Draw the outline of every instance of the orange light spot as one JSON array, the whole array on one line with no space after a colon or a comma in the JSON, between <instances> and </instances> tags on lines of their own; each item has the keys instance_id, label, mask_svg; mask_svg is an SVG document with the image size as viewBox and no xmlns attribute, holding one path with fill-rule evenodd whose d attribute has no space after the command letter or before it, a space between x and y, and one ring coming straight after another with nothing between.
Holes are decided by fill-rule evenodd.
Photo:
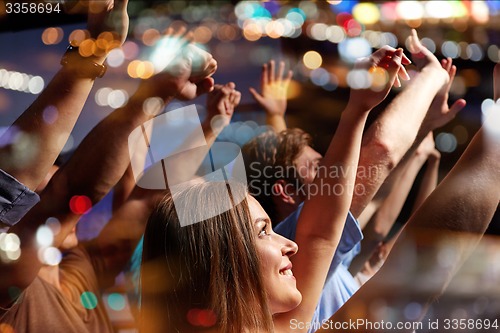
<instances>
[{"instance_id":1,"label":"orange light spot","mask_svg":"<svg viewBox=\"0 0 500 333\"><path fill-rule=\"evenodd\" d=\"M82 42L88 38L90 37L89 31L78 29L71 32L71 33L69 36L69 42L74 46L79 46L81 42Z\"/></svg>"},{"instance_id":2,"label":"orange light spot","mask_svg":"<svg viewBox=\"0 0 500 333\"><path fill-rule=\"evenodd\" d=\"M158 30L154 29L148 29L143 33L142 40L142 41L145 45L150 46L154 45L156 42L160 37L160 33Z\"/></svg>"},{"instance_id":3,"label":"orange light spot","mask_svg":"<svg viewBox=\"0 0 500 333\"><path fill-rule=\"evenodd\" d=\"M195 42L202 44L208 43L211 40L212 36L212 32L208 27L204 26L200 26L195 29L193 33Z\"/></svg>"},{"instance_id":4,"label":"orange light spot","mask_svg":"<svg viewBox=\"0 0 500 333\"><path fill-rule=\"evenodd\" d=\"M62 39L64 34L62 29L57 27L58 28L51 27L46 29L45 29L43 33L42 34L42 42L47 45L51 45L58 44Z\"/></svg>"},{"instance_id":5,"label":"orange light spot","mask_svg":"<svg viewBox=\"0 0 500 333\"><path fill-rule=\"evenodd\" d=\"M138 67L141 62L142 61L137 60L133 60L135 61L130 62L127 68L127 72L130 77L133 78L138 78Z\"/></svg>"},{"instance_id":6,"label":"orange light spot","mask_svg":"<svg viewBox=\"0 0 500 333\"><path fill-rule=\"evenodd\" d=\"M96 48L96 43L91 39L87 39L83 41L82 41L79 46L79 52L82 57L89 57L93 55L96 51L97 47Z\"/></svg>"}]
</instances>

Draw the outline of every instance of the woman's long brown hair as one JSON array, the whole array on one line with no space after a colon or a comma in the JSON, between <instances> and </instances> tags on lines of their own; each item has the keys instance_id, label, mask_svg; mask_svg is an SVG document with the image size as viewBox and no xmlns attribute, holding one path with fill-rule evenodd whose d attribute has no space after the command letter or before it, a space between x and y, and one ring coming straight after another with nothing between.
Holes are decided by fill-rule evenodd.
<instances>
[{"instance_id":1,"label":"woman's long brown hair","mask_svg":"<svg viewBox=\"0 0 500 333\"><path fill-rule=\"evenodd\" d=\"M223 211L223 198L229 196L236 190L246 191L242 184L232 183L230 187L225 182L196 184L172 196L168 194L156 208L150 217L145 231L141 278L142 300L142 332L201 332L212 323L214 331L224 333L259 332L272 332L272 318L267 303L266 295L260 274L260 264L255 248L254 229L246 199L230 209L203 221L185 226L180 225L176 209L183 209L196 222L201 214ZM188 313L201 313L206 322L196 322Z\"/></svg>"}]
</instances>

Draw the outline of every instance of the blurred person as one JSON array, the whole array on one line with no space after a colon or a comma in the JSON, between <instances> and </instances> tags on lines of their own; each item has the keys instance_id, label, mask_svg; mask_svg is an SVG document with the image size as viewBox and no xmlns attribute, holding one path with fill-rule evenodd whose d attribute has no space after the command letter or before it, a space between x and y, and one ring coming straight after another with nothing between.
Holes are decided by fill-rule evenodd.
<instances>
[{"instance_id":1,"label":"blurred person","mask_svg":"<svg viewBox=\"0 0 500 333\"><path fill-rule=\"evenodd\" d=\"M88 5L93 8L89 12L88 28L91 33L91 37L97 39L101 33L110 30L109 24L113 25L114 39L108 50L104 50L101 54L87 57L80 56L76 45L71 46L62 59L62 66L42 92L31 105L0 137L0 228L4 231L19 221L26 213L32 207L39 201L39 197L33 192L43 181L66 142L80 114L94 83L95 79L103 75L105 70L104 62L111 47L119 47L126 38L128 27L128 17L126 10L128 0L108 0L104 1L92 0ZM52 124L44 120L44 111L50 109L58 115ZM113 7L118 19L111 23L107 14ZM30 141L29 149L20 147L25 144L26 140Z\"/></svg>"},{"instance_id":2,"label":"blurred person","mask_svg":"<svg viewBox=\"0 0 500 333\"><path fill-rule=\"evenodd\" d=\"M54 175L41 194L41 201L15 226L8 230L19 238L21 255L17 260L0 263L2 274L0 280L1 324L18 332L113 332L112 328L101 298L101 289L114 284L114 279L121 269L119 259L121 254L117 250L130 248L129 243L120 238L121 234L115 234L114 222L95 239L79 244L74 229L80 217L108 193L123 175L130 162L127 142L132 130L156 116L144 110L144 102L151 98L159 98L166 104L175 98L190 100L213 89L214 82L211 76L216 70L216 62L211 55L195 47L184 39L181 31L173 36L183 42L178 45L178 50L164 50L170 52L178 52L173 62L151 78L141 81L137 90L124 106L114 111L103 120L86 136L73 155ZM51 243L47 244L37 236L40 227L54 220L58 221ZM65 254L62 258L46 257L47 251L58 254L57 248ZM137 201L132 201L126 206L137 205ZM120 229L126 229L122 223Z\"/></svg>"}]
</instances>

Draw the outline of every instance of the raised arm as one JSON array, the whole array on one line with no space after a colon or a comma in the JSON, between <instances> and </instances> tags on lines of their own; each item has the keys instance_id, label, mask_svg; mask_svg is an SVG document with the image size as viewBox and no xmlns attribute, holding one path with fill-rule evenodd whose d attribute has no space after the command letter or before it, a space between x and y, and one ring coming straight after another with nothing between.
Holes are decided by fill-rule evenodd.
<instances>
[{"instance_id":1,"label":"raised arm","mask_svg":"<svg viewBox=\"0 0 500 333\"><path fill-rule=\"evenodd\" d=\"M16 143L11 144L0 147L0 168L7 172L33 190L41 183L56 159L67 140L78 118L97 76L80 70L91 63L104 64L108 50L97 56L83 57L74 52L67 57L68 61L56 74L44 90L33 103L12 125L3 136L12 135L13 131L21 131L32 136L36 143L34 153L25 163L12 163L8 157L12 150L16 149ZM128 28L127 0L112 0L102 1L92 0L89 5L93 8L89 11L88 26L93 38L97 39L100 33L110 29L106 27L109 13L114 12L113 20L115 27L115 46L120 46L126 37ZM50 108L58 114L54 121L50 123L44 120L44 111Z\"/></svg>"},{"instance_id":2,"label":"raised arm","mask_svg":"<svg viewBox=\"0 0 500 333\"><path fill-rule=\"evenodd\" d=\"M456 165L411 218L392 250L384 265L376 275L369 281L331 318L333 322L364 320L379 321L386 318L379 318L374 312L373 302L382 303L391 310L391 320L393 324L399 321L406 321L404 313L405 304L416 303L421 307L420 318L424 315L429 304L442 294L454 274L474 248L491 221L500 199L500 141L498 135L498 124L491 123L496 116L485 120L483 128L477 133ZM500 97L500 65L496 65L494 74L495 90L495 99ZM438 262L439 253L444 247L451 255L444 266ZM341 332L377 332L361 324L356 330L347 328ZM396 332L410 332L414 329L405 330L401 329ZM321 330L325 332L334 330ZM368 305L363 307L358 304Z\"/></svg>"},{"instance_id":3,"label":"raised arm","mask_svg":"<svg viewBox=\"0 0 500 333\"><path fill-rule=\"evenodd\" d=\"M373 252L382 241L386 238L397 219L418 174L420 170L435 148L432 133L430 133L410 158L405 161L403 167L396 180L391 192L363 230L364 239L361 242L361 251L353 260L349 268L352 275L354 275L362 268L364 264L371 256ZM391 177L399 170L395 170L390 176ZM398 165L398 169L402 166Z\"/></svg>"},{"instance_id":4,"label":"raised arm","mask_svg":"<svg viewBox=\"0 0 500 333\"><path fill-rule=\"evenodd\" d=\"M465 105L465 101L461 99L456 102L449 108L447 103L448 93L456 68L448 61L443 66L431 52L421 45L415 32L413 29L410 43L414 62L420 71L419 73L402 92L398 94L390 104L369 128L363 138L359 166L364 172L359 172L356 182L357 186L364 191L355 191L351 211L357 218L373 198L390 173L404 157L409 158L420 143L430 131L443 125L453 118ZM384 197L390 193L390 184L387 190L383 190L381 194L385 193Z\"/></svg>"},{"instance_id":5,"label":"raised arm","mask_svg":"<svg viewBox=\"0 0 500 333\"><path fill-rule=\"evenodd\" d=\"M300 322L310 322L319 298L332 259L340 238L351 201L355 178L363 129L369 111L385 98L396 79L403 57L402 49L396 50L385 46L370 57L357 65L357 69L386 76L387 81L376 89L352 90L349 103L342 115L341 120L329 147L322 161L322 167L327 170L338 169L340 177L330 177L331 172L323 173L318 173L312 185L317 191L305 203L297 225L296 240L300 250L292 259L294 274L297 281L297 286L303 297L301 304L295 309L289 312L277 315L274 320L277 332L288 332L290 328L290 320L294 319Z\"/></svg>"},{"instance_id":6,"label":"raised arm","mask_svg":"<svg viewBox=\"0 0 500 333\"><path fill-rule=\"evenodd\" d=\"M275 61L271 60L268 64L264 64L262 68L261 81L261 93L257 92L253 87L249 88L250 92L254 98L264 110L266 113L266 123L273 128L277 133L287 129L285 118L285 114L287 106L287 92L289 84L293 74L294 73L290 70L285 74L285 64L283 60L279 62L277 75L275 72Z\"/></svg>"},{"instance_id":7,"label":"raised arm","mask_svg":"<svg viewBox=\"0 0 500 333\"><path fill-rule=\"evenodd\" d=\"M417 196L413 205L412 212L415 212L420 206L434 190L437 187L439 174L439 169L441 154L435 147L430 153L428 157L425 172L418 190Z\"/></svg>"}]
</instances>

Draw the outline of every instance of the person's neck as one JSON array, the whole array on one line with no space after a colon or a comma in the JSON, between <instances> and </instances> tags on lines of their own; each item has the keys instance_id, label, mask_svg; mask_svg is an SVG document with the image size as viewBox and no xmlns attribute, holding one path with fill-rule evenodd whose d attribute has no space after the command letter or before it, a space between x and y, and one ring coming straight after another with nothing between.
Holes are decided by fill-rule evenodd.
<instances>
[{"instance_id":1,"label":"person's neck","mask_svg":"<svg viewBox=\"0 0 500 333\"><path fill-rule=\"evenodd\" d=\"M282 221L286 218L291 214L296 211L299 205L300 204L293 204L281 202L275 205L276 209L276 221L272 221L275 223L278 223Z\"/></svg>"},{"instance_id":2,"label":"person's neck","mask_svg":"<svg viewBox=\"0 0 500 333\"><path fill-rule=\"evenodd\" d=\"M45 265L39 270L38 277L39 277L50 284L56 287L57 289L62 290L60 283L59 269L59 265L53 266Z\"/></svg>"}]
</instances>

